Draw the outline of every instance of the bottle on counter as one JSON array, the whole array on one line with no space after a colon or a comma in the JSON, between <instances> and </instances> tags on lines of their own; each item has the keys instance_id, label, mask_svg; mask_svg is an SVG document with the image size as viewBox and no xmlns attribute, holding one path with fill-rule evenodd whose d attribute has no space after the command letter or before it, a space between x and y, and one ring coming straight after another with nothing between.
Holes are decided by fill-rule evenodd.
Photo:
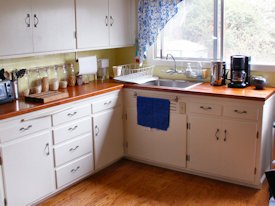
<instances>
[{"instance_id":1,"label":"bottle on counter","mask_svg":"<svg viewBox=\"0 0 275 206\"><path fill-rule=\"evenodd\" d=\"M40 74L42 86L42 92L48 92L49 90L49 78L48 71L48 67L44 67L46 68L41 68L40 70Z\"/></svg>"},{"instance_id":2,"label":"bottle on counter","mask_svg":"<svg viewBox=\"0 0 275 206\"><path fill-rule=\"evenodd\" d=\"M76 74L74 69L74 65L73 62L70 66L69 70L68 71L68 86L75 86L76 82Z\"/></svg>"},{"instance_id":3,"label":"bottle on counter","mask_svg":"<svg viewBox=\"0 0 275 206\"><path fill-rule=\"evenodd\" d=\"M59 78L60 76L59 80L60 79L59 83L59 87L63 89L67 88L68 82L68 75L66 65L65 63L62 67L59 67L60 71L59 69Z\"/></svg>"},{"instance_id":4,"label":"bottle on counter","mask_svg":"<svg viewBox=\"0 0 275 206\"><path fill-rule=\"evenodd\" d=\"M49 78L49 89L52 91L54 91L58 90L59 86L58 71L57 72L58 67L56 65L54 66L50 69Z\"/></svg>"},{"instance_id":5,"label":"bottle on counter","mask_svg":"<svg viewBox=\"0 0 275 206\"><path fill-rule=\"evenodd\" d=\"M28 70L25 69L25 74L22 76L23 77L18 79L19 95L21 97L28 96L30 92L29 78L29 74Z\"/></svg>"}]
</instances>

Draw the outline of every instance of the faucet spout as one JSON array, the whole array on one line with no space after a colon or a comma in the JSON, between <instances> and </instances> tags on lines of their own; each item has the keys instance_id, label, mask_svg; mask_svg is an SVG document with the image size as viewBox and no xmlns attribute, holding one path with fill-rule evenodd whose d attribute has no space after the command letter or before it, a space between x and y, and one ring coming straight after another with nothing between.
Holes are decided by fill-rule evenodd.
<instances>
[{"instance_id":1,"label":"faucet spout","mask_svg":"<svg viewBox=\"0 0 275 206\"><path fill-rule=\"evenodd\" d=\"M172 54L167 54L166 59L167 61L169 57L169 56L173 59L174 63L173 73L174 71L174 73L178 73L176 66L176 62L175 59Z\"/></svg>"}]
</instances>

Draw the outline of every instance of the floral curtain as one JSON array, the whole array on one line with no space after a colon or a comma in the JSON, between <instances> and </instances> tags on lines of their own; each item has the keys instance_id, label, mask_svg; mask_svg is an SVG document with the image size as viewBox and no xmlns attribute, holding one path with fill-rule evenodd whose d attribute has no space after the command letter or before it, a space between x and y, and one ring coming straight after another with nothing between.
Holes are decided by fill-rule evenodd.
<instances>
[{"instance_id":1,"label":"floral curtain","mask_svg":"<svg viewBox=\"0 0 275 206\"><path fill-rule=\"evenodd\" d=\"M138 11L138 48L140 63L142 63L146 56L146 53L148 49L157 39L159 33L164 27L169 20L176 14L177 14L178 10L177 4L183 0L139 0Z\"/></svg>"}]
</instances>

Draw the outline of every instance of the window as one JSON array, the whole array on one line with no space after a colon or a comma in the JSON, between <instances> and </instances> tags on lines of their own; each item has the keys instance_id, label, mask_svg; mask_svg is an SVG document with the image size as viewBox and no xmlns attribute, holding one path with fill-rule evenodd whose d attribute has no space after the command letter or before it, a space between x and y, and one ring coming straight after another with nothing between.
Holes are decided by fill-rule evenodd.
<instances>
[{"instance_id":1,"label":"window","mask_svg":"<svg viewBox=\"0 0 275 206\"><path fill-rule=\"evenodd\" d=\"M251 56L252 58L252 64L271 65L275 65L275 0L185 0L179 4L179 11L177 15L170 20L159 36L156 45L155 43L154 57L163 59L169 53L179 60L185 60L190 61L194 60L207 61L214 59L221 59L229 61L231 55L241 54Z\"/></svg>"}]
</instances>

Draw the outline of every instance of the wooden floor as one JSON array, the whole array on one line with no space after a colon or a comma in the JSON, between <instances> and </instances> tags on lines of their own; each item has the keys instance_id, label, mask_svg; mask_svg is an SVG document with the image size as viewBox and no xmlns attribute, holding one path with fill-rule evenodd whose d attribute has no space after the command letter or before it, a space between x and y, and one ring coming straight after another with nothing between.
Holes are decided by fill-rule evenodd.
<instances>
[{"instance_id":1,"label":"wooden floor","mask_svg":"<svg viewBox=\"0 0 275 206\"><path fill-rule=\"evenodd\" d=\"M268 205L268 187L266 182L261 190L252 189L240 186L191 175L146 165L126 160L121 161L106 169L88 178L42 203L40 206L86 206L90 205L101 206L109 205L118 206L142 206L151 205L155 206L174 205L182 206L186 205L211 206L217 205L222 206L239 206L248 205L263 206Z\"/></svg>"}]
</instances>

